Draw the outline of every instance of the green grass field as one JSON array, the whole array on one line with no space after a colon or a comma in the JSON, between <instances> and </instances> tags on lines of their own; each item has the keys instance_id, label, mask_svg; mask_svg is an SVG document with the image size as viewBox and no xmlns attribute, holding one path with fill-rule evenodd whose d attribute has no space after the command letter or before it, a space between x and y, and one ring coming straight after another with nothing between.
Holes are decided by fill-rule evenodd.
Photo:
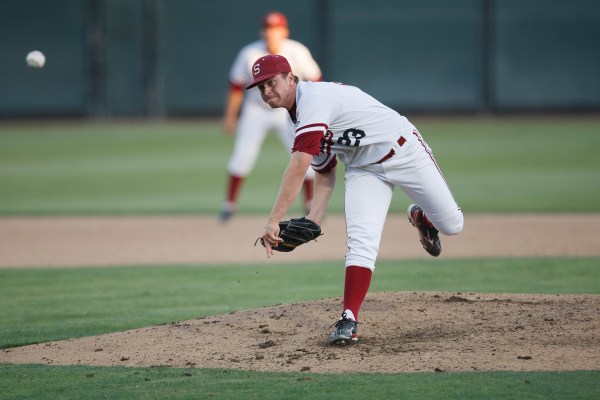
<instances>
[{"instance_id":1,"label":"green grass field","mask_svg":"<svg viewBox=\"0 0 600 400\"><path fill-rule=\"evenodd\" d=\"M216 213L224 199L226 167L233 140L222 133L218 123L180 122L178 123L98 124L0 124L0 214L83 214ZM505 212L600 211L600 158L596 154L600 146L600 117L577 118L468 119L415 119L415 123L431 146L458 201L466 212ZM240 213L263 213L271 209L288 156L274 135L270 135L264 146L262 156L243 189L240 201ZM331 212L343 212L343 189L341 178L331 203ZM400 211L406 202L396 201L392 206L392 211Z\"/></svg>"},{"instance_id":2,"label":"green grass field","mask_svg":"<svg viewBox=\"0 0 600 400\"><path fill-rule=\"evenodd\" d=\"M596 399L600 388L598 383L600 374L594 371L584 371L553 373L528 372L522 373L509 372L386 374L327 374L258 372L244 371L167 368L132 368L114 367L108 368L75 366L59 367L23 366L8 366L0 364L0 376L10 375L11 379L3 387L3 394L6 398L101 399L125 398L148 399L288 399L292 400L319 399L419 399L477 400L484 399Z\"/></svg>"},{"instance_id":3,"label":"green grass field","mask_svg":"<svg viewBox=\"0 0 600 400\"><path fill-rule=\"evenodd\" d=\"M222 135L217 123L192 121L171 123L68 123L0 124L0 215L153 214L217 213L225 188L225 168L233 140ZM0 348L64 338L108 332L269 305L341 296L342 271L337 263L316 263L307 265L176 266L63 269L0 270ZM577 371L565 373L530 372L381 374L348 374L262 373L226 370L143 368L60 367L0 364L0 398L258 398L262 399L313 398L518 399L522 398L593 399L600 397L600 371ZM415 123L433 149L456 196L466 212L600 212L600 194L600 118L521 118L491 119L413 118ZM528 258L520 259L405 261L381 261L371 291L452 291L538 293L600 293L600 258ZM272 136L265 144L264 154L243 190L240 213L268 213L288 157ZM342 187L336 188L331 212L342 212ZM392 210L399 211L405 202L397 201Z\"/></svg>"},{"instance_id":4,"label":"green grass field","mask_svg":"<svg viewBox=\"0 0 600 400\"><path fill-rule=\"evenodd\" d=\"M343 271L337 262L304 265L275 265L271 264L216 266L117 267L72 269L0 270L0 344L0 348L121 330L282 303L289 303L328 297L339 297ZM39 398L50 392L58 398L107 398L115 395L138 398L205 398L252 398L270 399L331 398L430 398L465 399L494 398L502 399L535 398L544 399L595 398L600 390L600 371L554 372L521 372L385 374L351 374L265 373L205 369L31 366L0 365L0 382L7 398ZM600 293L600 258L575 258L547 259L526 258L516 259L381 261L371 291L427 291L498 292L563 294Z\"/></svg>"}]
</instances>

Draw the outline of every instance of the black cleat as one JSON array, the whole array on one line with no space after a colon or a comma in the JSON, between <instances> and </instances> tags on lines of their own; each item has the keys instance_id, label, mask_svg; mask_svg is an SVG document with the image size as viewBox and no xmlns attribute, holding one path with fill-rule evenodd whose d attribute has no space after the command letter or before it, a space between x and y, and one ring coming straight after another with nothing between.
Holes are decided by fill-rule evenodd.
<instances>
[{"instance_id":1,"label":"black cleat","mask_svg":"<svg viewBox=\"0 0 600 400\"><path fill-rule=\"evenodd\" d=\"M341 319L331 326L336 326L336 330L328 336L329 343L337 345L344 345L352 343L358 341L357 325L358 323L353 320L346 317L346 313L343 313Z\"/></svg>"},{"instance_id":2,"label":"black cleat","mask_svg":"<svg viewBox=\"0 0 600 400\"><path fill-rule=\"evenodd\" d=\"M412 225L417 228L420 237L420 241L424 249L431 255L435 257L439 256L441 253L441 242L439 238L438 231L426 217L422 209L418 206L412 203L408 208L407 212L408 218Z\"/></svg>"},{"instance_id":3,"label":"black cleat","mask_svg":"<svg viewBox=\"0 0 600 400\"><path fill-rule=\"evenodd\" d=\"M235 205L232 204L228 202L223 205L223 206L219 213L219 219L222 223L226 223L227 222L232 218L235 213Z\"/></svg>"}]
</instances>

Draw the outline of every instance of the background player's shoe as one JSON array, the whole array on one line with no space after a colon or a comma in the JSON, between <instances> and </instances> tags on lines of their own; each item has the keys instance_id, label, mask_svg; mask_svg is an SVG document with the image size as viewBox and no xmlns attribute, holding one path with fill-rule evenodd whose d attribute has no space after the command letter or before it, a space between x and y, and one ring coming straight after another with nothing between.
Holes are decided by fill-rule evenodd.
<instances>
[{"instance_id":1,"label":"background player's shoe","mask_svg":"<svg viewBox=\"0 0 600 400\"><path fill-rule=\"evenodd\" d=\"M225 202L223 206L219 213L219 220L223 223L227 222L235 213L236 208L235 204L229 203L231 202Z\"/></svg>"},{"instance_id":2,"label":"background player's shoe","mask_svg":"<svg viewBox=\"0 0 600 400\"><path fill-rule=\"evenodd\" d=\"M331 326L337 327L335 331L329 335L328 339L331 344L341 345L345 345L358 340L357 326L357 322L352 319L347 318L345 313L343 313L341 319Z\"/></svg>"},{"instance_id":3,"label":"background player's shoe","mask_svg":"<svg viewBox=\"0 0 600 400\"><path fill-rule=\"evenodd\" d=\"M421 243L424 249L431 255L435 257L439 256L441 253L441 242L439 238L438 231L426 217L422 209L418 206L412 203L408 208L407 212L408 218L412 225L418 229Z\"/></svg>"}]
</instances>

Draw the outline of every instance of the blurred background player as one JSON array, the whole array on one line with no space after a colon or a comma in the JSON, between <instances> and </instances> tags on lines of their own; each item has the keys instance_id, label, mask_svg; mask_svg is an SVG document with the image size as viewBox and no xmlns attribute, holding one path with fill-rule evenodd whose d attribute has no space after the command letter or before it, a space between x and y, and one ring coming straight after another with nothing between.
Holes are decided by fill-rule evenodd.
<instances>
[{"instance_id":1,"label":"blurred background player","mask_svg":"<svg viewBox=\"0 0 600 400\"><path fill-rule=\"evenodd\" d=\"M224 126L226 133L235 136L234 149L228 164L228 182L226 200L219 214L219 218L223 223L230 219L236 210L240 190L244 180L250 173L254 166L267 133L271 129L275 129L287 150L291 152L293 133L287 126L289 118L285 109L272 109L262 101L258 89L248 90L244 96L244 88L254 80L250 69L255 61L266 54L280 54L286 57L296 74L303 80L321 81L321 70L306 46L289 38L288 22L286 16L278 12L270 12L263 17L260 33L262 38L243 47L236 57L229 74L230 88L225 109ZM304 204L307 212L310 208L313 191L314 171L310 168L305 177L304 186Z\"/></svg>"}]
</instances>

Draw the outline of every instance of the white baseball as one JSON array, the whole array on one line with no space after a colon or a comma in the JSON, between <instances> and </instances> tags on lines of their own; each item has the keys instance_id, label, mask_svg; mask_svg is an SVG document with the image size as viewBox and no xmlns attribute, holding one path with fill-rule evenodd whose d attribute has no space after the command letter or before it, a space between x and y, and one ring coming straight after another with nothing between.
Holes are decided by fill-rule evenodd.
<instances>
[{"instance_id":1,"label":"white baseball","mask_svg":"<svg viewBox=\"0 0 600 400\"><path fill-rule=\"evenodd\" d=\"M28 66L34 68L42 68L44 65L46 60L45 56L42 52L35 50L30 52L29 52L26 57L26 61Z\"/></svg>"}]
</instances>

